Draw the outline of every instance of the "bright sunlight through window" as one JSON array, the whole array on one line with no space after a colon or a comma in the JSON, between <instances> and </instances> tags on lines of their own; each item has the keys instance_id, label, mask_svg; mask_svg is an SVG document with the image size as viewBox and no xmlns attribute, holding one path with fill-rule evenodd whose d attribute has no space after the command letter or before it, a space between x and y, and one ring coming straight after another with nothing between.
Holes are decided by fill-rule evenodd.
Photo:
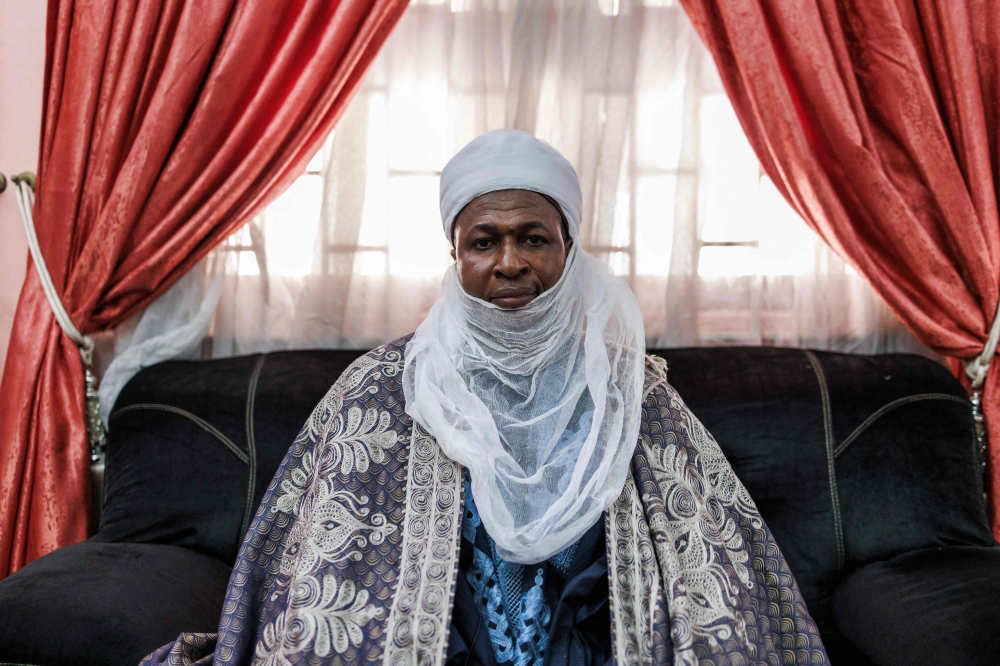
<instances>
[{"instance_id":1,"label":"bright sunlight through window","mask_svg":"<svg viewBox=\"0 0 1000 666\"><path fill-rule=\"evenodd\" d=\"M594 250L618 273L627 276L667 276L675 217L680 206L692 205L678 196L680 179L689 179L696 189L698 232L695 275L706 278L763 275L800 275L809 271L811 258L801 250L809 245L811 233L762 173L726 95L720 90L699 97L698 131L684 135L684 88L675 81L664 90L639 90L635 96L630 183L616 202L614 245ZM450 263L449 248L439 229L438 188L440 170L456 147L451 145L455 123L461 122L461 97L451 96L443 72L413 71L387 89L376 65L357 97L363 98L367 131L364 154L363 205L353 272L361 275L424 278L440 277ZM269 274L302 277L316 271L314 247L329 196L324 190L331 144L329 140L299 179L254 222L261 228ZM697 141L700 157L695 167L680 167L686 141ZM258 274L257 254L240 257L240 274ZM230 242L230 248L250 250L250 233L242 230ZM601 0L602 13L614 17L618 2ZM647 0L647 6L677 9L673 0ZM461 0L452 1L451 12L464 11Z\"/></svg>"}]
</instances>

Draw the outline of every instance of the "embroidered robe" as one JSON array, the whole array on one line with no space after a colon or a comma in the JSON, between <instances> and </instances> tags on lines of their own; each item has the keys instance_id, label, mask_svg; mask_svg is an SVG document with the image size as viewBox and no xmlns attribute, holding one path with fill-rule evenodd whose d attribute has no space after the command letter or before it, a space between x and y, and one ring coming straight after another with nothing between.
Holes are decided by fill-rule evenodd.
<instances>
[{"instance_id":1,"label":"embroidered robe","mask_svg":"<svg viewBox=\"0 0 1000 666\"><path fill-rule=\"evenodd\" d=\"M230 580L217 634L185 634L143 659L143 666L334 664L443 664L458 570L463 508L462 468L443 454L434 439L405 415L401 378L406 337L367 353L347 369L316 408L280 466L246 534ZM640 435L623 492L606 513L612 644L616 664L829 664L820 636L778 547L750 497L716 443L667 382L665 361L647 356Z\"/></svg>"}]
</instances>

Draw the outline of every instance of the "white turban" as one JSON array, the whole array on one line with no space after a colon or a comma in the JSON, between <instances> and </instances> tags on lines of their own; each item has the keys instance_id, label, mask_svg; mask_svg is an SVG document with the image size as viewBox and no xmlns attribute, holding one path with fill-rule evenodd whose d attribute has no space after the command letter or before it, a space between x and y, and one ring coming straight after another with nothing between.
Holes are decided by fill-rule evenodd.
<instances>
[{"instance_id":1,"label":"white turban","mask_svg":"<svg viewBox=\"0 0 1000 666\"><path fill-rule=\"evenodd\" d=\"M451 241L455 219L466 205L480 195L500 190L517 189L533 191L550 197L558 203L568 224L570 237L575 240L579 234L582 212L582 194L577 174L568 160L548 144L527 133L514 130L494 130L474 139L453 157L442 170L440 190L440 207L445 235Z\"/></svg>"},{"instance_id":2,"label":"white turban","mask_svg":"<svg viewBox=\"0 0 1000 666\"><path fill-rule=\"evenodd\" d=\"M403 376L406 414L435 438L444 453L468 469L478 512L501 557L522 564L542 562L573 544L621 494L638 438L644 363L644 328L637 301L625 283L611 273L605 264L573 244L558 282L522 308L505 309L467 294L461 286L454 264L446 271L441 295L406 347ZM555 149L525 133L504 130L482 135L457 154L441 172L441 207L444 230L449 236L457 213L476 196L501 189L524 189L547 195L559 203L574 239L579 231L582 205L579 182L570 164Z\"/></svg>"}]
</instances>

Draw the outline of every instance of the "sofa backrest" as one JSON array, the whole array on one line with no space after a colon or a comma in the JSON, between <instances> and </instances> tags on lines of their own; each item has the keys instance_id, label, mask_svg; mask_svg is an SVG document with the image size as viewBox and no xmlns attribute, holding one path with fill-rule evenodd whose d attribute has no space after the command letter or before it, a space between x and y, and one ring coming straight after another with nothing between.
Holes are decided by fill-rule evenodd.
<instances>
[{"instance_id":1,"label":"sofa backrest","mask_svg":"<svg viewBox=\"0 0 1000 666\"><path fill-rule=\"evenodd\" d=\"M813 616L825 633L833 630L829 607L833 592L844 575L862 565L920 548L950 545L994 545L985 514L981 466L975 442L971 405L958 381L940 364L919 356L901 354L868 356L758 347L660 350L668 365L668 380L716 439L755 501L787 560Z\"/></svg>"},{"instance_id":2,"label":"sofa backrest","mask_svg":"<svg viewBox=\"0 0 1000 666\"><path fill-rule=\"evenodd\" d=\"M211 555L229 564L234 562L241 538L276 470L314 407L342 372L362 351L306 351L264 354L208 361L169 361L143 369L124 387L110 415L103 510L96 540L114 542L161 543L184 546Z\"/></svg>"},{"instance_id":3,"label":"sofa backrest","mask_svg":"<svg viewBox=\"0 0 1000 666\"><path fill-rule=\"evenodd\" d=\"M912 355L862 356L770 348L695 348L656 351L668 361L668 380L716 438L759 507L797 579L806 601L822 629L829 629L829 601L841 576L863 564L919 548L946 545L993 545L984 510L980 464L975 447L971 407L960 384L938 363ZM202 362L172 361L144 369L123 390L111 415L103 517L96 540L182 545L233 563L243 532L282 458L311 411L337 377L361 351L314 351L276 353Z\"/></svg>"}]
</instances>

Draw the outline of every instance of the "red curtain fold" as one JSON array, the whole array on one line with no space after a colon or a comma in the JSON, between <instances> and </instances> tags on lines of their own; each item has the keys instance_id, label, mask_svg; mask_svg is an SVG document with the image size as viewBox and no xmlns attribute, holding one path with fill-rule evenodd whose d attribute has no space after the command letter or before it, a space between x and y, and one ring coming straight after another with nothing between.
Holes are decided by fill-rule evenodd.
<instances>
[{"instance_id":1,"label":"red curtain fold","mask_svg":"<svg viewBox=\"0 0 1000 666\"><path fill-rule=\"evenodd\" d=\"M737 114L767 174L792 205L821 237L866 277L891 308L923 342L947 356L966 360L979 355L989 334L1000 294L1000 222L996 197L1000 179L998 121L1000 107L1000 3L987 0L681 0L712 54ZM1000 488L1000 362L994 361L984 388L984 405L989 441L989 482L992 498ZM990 513L994 535L1000 538L1000 504L994 499Z\"/></svg>"},{"instance_id":2,"label":"red curtain fold","mask_svg":"<svg viewBox=\"0 0 1000 666\"><path fill-rule=\"evenodd\" d=\"M50 0L41 141L34 220L45 260L71 318L84 334L112 328L163 292L214 247L292 183L324 140L406 5L406 0L91 0ZM77 349L57 326L33 267L29 265L16 313L0 395L0 578L53 549L86 538L90 502L89 453L83 419L82 368Z\"/></svg>"}]
</instances>

